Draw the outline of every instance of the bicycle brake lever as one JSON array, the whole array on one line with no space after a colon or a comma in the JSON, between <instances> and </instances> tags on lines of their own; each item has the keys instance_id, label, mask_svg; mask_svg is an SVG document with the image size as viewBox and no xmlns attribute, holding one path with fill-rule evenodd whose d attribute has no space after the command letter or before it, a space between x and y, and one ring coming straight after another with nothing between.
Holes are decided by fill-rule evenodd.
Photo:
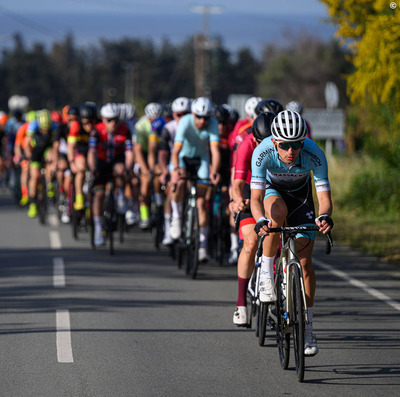
<instances>
[{"instance_id":1,"label":"bicycle brake lever","mask_svg":"<svg viewBox=\"0 0 400 397\"><path fill-rule=\"evenodd\" d=\"M326 243L326 247L325 251L328 256L331 252L331 249L333 245L333 242L332 237L330 232L329 231L326 235L327 240Z\"/></svg>"}]
</instances>

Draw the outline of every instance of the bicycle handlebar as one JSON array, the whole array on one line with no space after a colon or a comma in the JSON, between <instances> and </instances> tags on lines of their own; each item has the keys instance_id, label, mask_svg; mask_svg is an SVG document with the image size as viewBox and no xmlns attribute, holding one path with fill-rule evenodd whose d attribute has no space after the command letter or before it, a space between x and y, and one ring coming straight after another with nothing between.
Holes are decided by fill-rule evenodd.
<instances>
[{"instance_id":1,"label":"bicycle handlebar","mask_svg":"<svg viewBox=\"0 0 400 397\"><path fill-rule=\"evenodd\" d=\"M319 227L317 226L296 226L290 227L281 227L268 229L270 233L277 233L288 232L292 234L300 232L309 231L319 231ZM325 235L327 239L326 244L325 251L327 255L331 253L331 249L333 245L333 240L331 234L331 232L329 232Z\"/></svg>"}]
</instances>

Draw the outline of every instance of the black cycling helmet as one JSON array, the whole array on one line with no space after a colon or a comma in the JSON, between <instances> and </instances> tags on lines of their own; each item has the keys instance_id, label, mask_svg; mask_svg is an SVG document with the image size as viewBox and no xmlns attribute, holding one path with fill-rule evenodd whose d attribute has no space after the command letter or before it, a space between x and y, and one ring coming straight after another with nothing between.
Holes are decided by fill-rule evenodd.
<instances>
[{"instance_id":1,"label":"black cycling helmet","mask_svg":"<svg viewBox=\"0 0 400 397\"><path fill-rule=\"evenodd\" d=\"M230 116L228 109L227 109L221 105L219 105L215 107L214 111L214 115L215 117L218 121L218 123L225 125L228 123Z\"/></svg>"},{"instance_id":2,"label":"black cycling helmet","mask_svg":"<svg viewBox=\"0 0 400 397\"><path fill-rule=\"evenodd\" d=\"M232 126L236 126L235 125L239 119L240 116L238 111L237 110L233 108L230 112L230 116L229 121Z\"/></svg>"},{"instance_id":3,"label":"black cycling helmet","mask_svg":"<svg viewBox=\"0 0 400 397\"><path fill-rule=\"evenodd\" d=\"M272 134L272 123L275 117L275 114L271 112L264 112L260 114L259 114L254 121L252 127L252 133L255 138L260 141L267 137L271 136Z\"/></svg>"},{"instance_id":4,"label":"black cycling helmet","mask_svg":"<svg viewBox=\"0 0 400 397\"><path fill-rule=\"evenodd\" d=\"M258 115L264 112L272 112L276 114L276 115L280 112L284 110L284 108L282 104L278 101L274 99L264 99L258 103L254 112Z\"/></svg>"},{"instance_id":5,"label":"black cycling helmet","mask_svg":"<svg viewBox=\"0 0 400 397\"><path fill-rule=\"evenodd\" d=\"M97 117L97 110L95 106L89 105L83 105L80 109L80 115L82 119L95 120Z\"/></svg>"},{"instance_id":6,"label":"black cycling helmet","mask_svg":"<svg viewBox=\"0 0 400 397\"><path fill-rule=\"evenodd\" d=\"M70 115L76 116L80 116L79 107L75 106L69 106L69 108L67 114Z\"/></svg>"},{"instance_id":7,"label":"black cycling helmet","mask_svg":"<svg viewBox=\"0 0 400 397\"><path fill-rule=\"evenodd\" d=\"M164 118L168 118L172 119L172 102L168 102L161 105L163 106L162 111L162 117Z\"/></svg>"}]
</instances>

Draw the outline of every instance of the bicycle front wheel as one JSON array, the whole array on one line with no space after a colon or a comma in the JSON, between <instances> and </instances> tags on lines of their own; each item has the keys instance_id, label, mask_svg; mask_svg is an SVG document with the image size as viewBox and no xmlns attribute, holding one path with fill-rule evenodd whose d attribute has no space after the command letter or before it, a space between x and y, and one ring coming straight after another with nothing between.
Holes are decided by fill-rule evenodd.
<instances>
[{"instance_id":1,"label":"bicycle front wheel","mask_svg":"<svg viewBox=\"0 0 400 397\"><path fill-rule=\"evenodd\" d=\"M268 303L260 302L260 310L258 326L259 328L258 334L259 344L261 346L263 346L265 342L266 332L267 319L268 311Z\"/></svg>"},{"instance_id":2,"label":"bicycle front wheel","mask_svg":"<svg viewBox=\"0 0 400 397\"><path fill-rule=\"evenodd\" d=\"M190 242L187 248L187 272L194 280L197 274L199 262L198 256L199 252L199 242L200 236L198 215L198 211L196 205L192 209L192 217L191 228L188 229L191 230L190 238Z\"/></svg>"},{"instance_id":3,"label":"bicycle front wheel","mask_svg":"<svg viewBox=\"0 0 400 397\"><path fill-rule=\"evenodd\" d=\"M39 220L40 224L44 225L46 224L47 210L47 198L46 187L46 183L44 175L42 175L41 179L38 184L37 189L37 208Z\"/></svg>"},{"instance_id":4,"label":"bicycle front wheel","mask_svg":"<svg viewBox=\"0 0 400 397\"><path fill-rule=\"evenodd\" d=\"M292 286L291 293L293 305L293 341L294 347L297 378L299 382L302 382L304 378L304 369L305 365L304 360L304 334L305 330L304 307L302 297L300 277L300 271L298 266L293 266L293 269L291 273L292 282Z\"/></svg>"},{"instance_id":5,"label":"bicycle front wheel","mask_svg":"<svg viewBox=\"0 0 400 397\"><path fill-rule=\"evenodd\" d=\"M288 333L286 327L285 310L286 301L283 290L283 274L281 269L276 276L277 277L276 284L278 286L277 290L276 313L277 316L276 333L278 349L280 362L283 369L288 369L290 354L290 333Z\"/></svg>"}]
</instances>

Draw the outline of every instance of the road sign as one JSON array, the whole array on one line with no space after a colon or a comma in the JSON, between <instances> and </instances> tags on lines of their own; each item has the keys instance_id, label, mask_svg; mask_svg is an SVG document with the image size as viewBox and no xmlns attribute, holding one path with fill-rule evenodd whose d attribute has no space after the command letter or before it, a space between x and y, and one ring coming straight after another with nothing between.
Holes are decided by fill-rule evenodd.
<instances>
[{"instance_id":1,"label":"road sign","mask_svg":"<svg viewBox=\"0 0 400 397\"><path fill-rule=\"evenodd\" d=\"M322 109L305 109L303 116L311 125L312 139L333 140L339 139L343 139L345 134L345 113L343 109L334 109L330 110Z\"/></svg>"},{"instance_id":2,"label":"road sign","mask_svg":"<svg viewBox=\"0 0 400 397\"><path fill-rule=\"evenodd\" d=\"M339 103L339 91L337 85L333 82L327 82L325 88L325 96L326 104L328 109L332 109L337 107Z\"/></svg>"},{"instance_id":3,"label":"road sign","mask_svg":"<svg viewBox=\"0 0 400 397\"><path fill-rule=\"evenodd\" d=\"M252 96L250 95L234 94L230 94L228 98L228 104L238 111L240 118L242 118L246 117L245 110L244 111L246 101Z\"/></svg>"}]
</instances>

